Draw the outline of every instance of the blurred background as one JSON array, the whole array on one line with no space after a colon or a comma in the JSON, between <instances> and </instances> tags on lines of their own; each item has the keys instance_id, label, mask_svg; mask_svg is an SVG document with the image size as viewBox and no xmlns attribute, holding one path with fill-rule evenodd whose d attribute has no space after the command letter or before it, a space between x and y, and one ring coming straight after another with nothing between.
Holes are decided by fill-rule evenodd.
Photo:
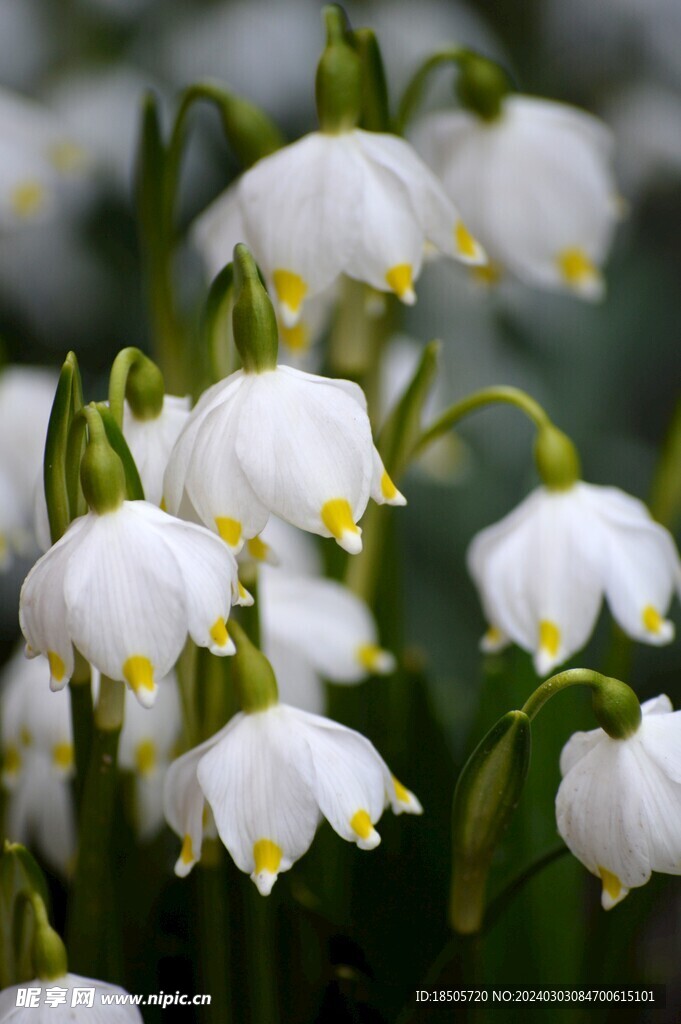
<instances>
[{"instance_id":1,"label":"blurred background","mask_svg":"<svg viewBox=\"0 0 681 1024\"><path fill-rule=\"evenodd\" d=\"M394 521L393 548L400 564L400 626L381 639L402 654L403 669L391 680L351 689L329 687L329 713L367 734L426 807L423 819L384 823L382 849L368 858L340 843L325 825L305 860L280 880L268 904L274 947L262 955L278 959L281 1021L377 1021L450 1019L448 1009L416 1007L416 988L485 985L617 986L661 982L667 985L667 1014L623 1007L551 1007L554 1021L677 1019L681 1006L681 881L658 876L608 915L601 911L597 882L574 860L564 856L527 886L475 948L463 942L448 947L449 813L458 767L493 720L526 698L535 684L529 658L515 650L483 660L476 644L486 625L463 558L472 535L513 508L534 484L530 427L514 411L497 408L462 426L459 470L444 480L420 469L404 485L410 504ZM679 276L681 261L681 7L676 0L541 0L481 2L368 0L345 5L353 26L374 27L383 51L393 103L423 58L448 43L464 44L506 64L521 91L576 104L601 116L615 133L617 177L628 208L606 270L607 297L597 306L511 284L483 290L451 263L430 264L419 281L417 305L404 317L403 332L420 345L437 336L443 343L439 390L447 403L485 384L512 383L530 391L578 444L587 481L618 486L646 500L678 399L681 378ZM319 3L300 0L0 0L0 158L9 150L17 117L8 95L33 99L85 157L59 188L50 209L16 224L0 212L0 350L2 362L58 368L70 348L77 352L89 397L104 397L109 364L120 347L151 344L132 194L140 100L147 88L161 97L169 125L177 91L197 78L216 78L263 107L291 140L315 127L313 75L323 40ZM174 879L175 842L168 832L140 848L122 831L120 841L120 909L126 949L120 980L132 992L203 991L193 910L206 895L199 881ZM492 897L536 857L558 845L553 812L560 749L574 728L593 728L587 699L572 692L548 707L538 724L530 779L521 808L494 866ZM643 699L664 692L681 703L681 647L631 648L616 635L606 611L589 646L572 663L623 674ZM212 111L197 113L181 181L180 224L184 228L239 172ZM248 1019L248 976L252 966L239 937L252 887L225 858L220 875L231 921L231 972L224 975L240 1019ZM2 651L6 661L16 641L18 588L33 558L19 556L0 576ZM198 256L184 245L178 278L182 306L195 317L207 286ZM1 421L0 449L24 450L26 427L19 418ZM451 73L443 71L428 94L427 106L444 105L451 95ZM481 1008L475 1017L531 1018L527 1007ZM63 913L63 883L52 877L56 914ZM394 623L385 592L377 615Z\"/></svg>"}]
</instances>

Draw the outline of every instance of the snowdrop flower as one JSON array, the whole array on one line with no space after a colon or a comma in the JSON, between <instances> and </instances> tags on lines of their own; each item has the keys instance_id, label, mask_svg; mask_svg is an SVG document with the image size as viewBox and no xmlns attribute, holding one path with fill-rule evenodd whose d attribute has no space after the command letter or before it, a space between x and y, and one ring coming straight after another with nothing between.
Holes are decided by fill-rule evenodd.
<instances>
[{"instance_id":1,"label":"snowdrop flower","mask_svg":"<svg viewBox=\"0 0 681 1024\"><path fill-rule=\"evenodd\" d=\"M281 365L265 372L253 373L240 370L207 390L194 408L173 450L165 476L164 495L168 511L178 515L185 494L204 523L216 531L237 552L245 540L260 534L272 512L301 529L334 539L353 555L361 550L361 531L357 524L371 496L378 503L401 505L406 502L388 476L372 440L364 394L358 386L347 381L327 379Z\"/></svg>"},{"instance_id":2,"label":"snowdrop flower","mask_svg":"<svg viewBox=\"0 0 681 1024\"><path fill-rule=\"evenodd\" d=\"M263 565L257 578L263 650L273 665L281 693L286 702L313 712L322 712L325 699L320 677L336 683L358 683L370 676L392 673L397 665L394 656L379 646L376 624L367 605L346 587L336 581L295 575Z\"/></svg>"},{"instance_id":3,"label":"snowdrop flower","mask_svg":"<svg viewBox=\"0 0 681 1024\"><path fill-rule=\"evenodd\" d=\"M681 712L673 712L669 697L662 695L641 705L643 716L638 730L625 739L613 739L601 729L574 734L562 751L560 765L563 778L555 801L558 830L571 851L602 883L602 905L607 911L622 900L632 888L645 884L653 871L681 875Z\"/></svg>"},{"instance_id":4,"label":"snowdrop flower","mask_svg":"<svg viewBox=\"0 0 681 1024\"><path fill-rule=\"evenodd\" d=\"M165 394L160 414L153 418L137 418L126 401L124 411L123 432L138 470L143 487L146 500L160 507L163 496L163 478L170 454L177 439L189 416L190 404L190 397L177 397Z\"/></svg>"},{"instance_id":5,"label":"snowdrop flower","mask_svg":"<svg viewBox=\"0 0 681 1024\"><path fill-rule=\"evenodd\" d=\"M44 688L46 666L43 658L27 661L19 650L3 670L0 691L0 709L3 770L2 783L6 791L5 833L13 839L35 847L50 866L62 874L68 874L72 866L76 848L76 830L71 783L73 772L73 749L69 695L64 692L53 694Z\"/></svg>"},{"instance_id":6,"label":"snowdrop flower","mask_svg":"<svg viewBox=\"0 0 681 1024\"><path fill-rule=\"evenodd\" d=\"M62 538L36 563L23 585L20 603L20 621L29 654L42 653L48 656L52 689L65 687L74 668L73 644L96 668L113 679L125 680L143 705L152 706L157 693L156 677L167 675L177 659L189 633L194 641L217 655L228 655L235 649L225 627L232 601L240 600L235 561L226 546L201 526L176 520L147 501L125 501L107 513L91 511L73 522Z\"/></svg>"},{"instance_id":7,"label":"snowdrop flower","mask_svg":"<svg viewBox=\"0 0 681 1024\"><path fill-rule=\"evenodd\" d=\"M356 129L338 134L314 132L262 160L242 176L235 189L236 210L228 210L220 197L199 219L194 230L195 241L209 263L225 265L230 257L235 214L240 220L243 240L252 250L277 297L278 311L286 327L295 326L306 302L344 274L362 281L381 291L392 291L407 305L416 301L413 285L420 272L426 242L445 254L475 265L484 262L484 254L445 195L439 183L407 142L395 136Z\"/></svg>"},{"instance_id":8,"label":"snowdrop flower","mask_svg":"<svg viewBox=\"0 0 681 1024\"><path fill-rule=\"evenodd\" d=\"M166 678L159 681L158 695L154 708L150 711L142 706L135 698L131 691L127 691L124 721L119 744L118 761L120 767L135 774L135 798L134 817L137 834L141 840L149 839L159 830L163 823L162 795L165 773L176 751L182 728L181 710L176 676L172 673Z\"/></svg>"},{"instance_id":9,"label":"snowdrop flower","mask_svg":"<svg viewBox=\"0 0 681 1024\"><path fill-rule=\"evenodd\" d=\"M611 169L612 140L608 129L597 118L570 106L533 97L509 94L502 99L498 117L487 120L468 110L435 113L424 120L415 144L443 183L449 196L455 199L468 226L485 247L492 269L506 270L528 284L544 288L566 290L584 299L600 299L604 290L600 268L607 255L620 211L616 187Z\"/></svg>"},{"instance_id":10,"label":"snowdrop flower","mask_svg":"<svg viewBox=\"0 0 681 1024\"><path fill-rule=\"evenodd\" d=\"M616 488L597 486L579 481L562 490L538 487L509 516L475 536L468 553L468 567L481 595L484 610L492 628L483 640L483 649L494 650L511 640L533 654L537 674L546 675L586 643L597 619L604 594L619 625L633 639L657 645L671 642L675 627L664 617L680 578L679 557L670 534L652 519L644 504Z\"/></svg>"},{"instance_id":11,"label":"snowdrop flower","mask_svg":"<svg viewBox=\"0 0 681 1024\"><path fill-rule=\"evenodd\" d=\"M0 993L0 1023L25 1021L27 1009L18 1002L20 990L37 990L39 1002L31 1008L30 1020L37 1024L70 1024L81 1020L90 1024L144 1024L139 1008L129 1003L116 1003L114 997L127 995L125 989L106 982L84 977L69 972L61 976L46 981L38 978L8 987ZM86 999L74 1004L79 990L86 993L88 1000L90 992L94 989L94 1003L89 1003ZM103 1005L103 996L113 1000L110 1005Z\"/></svg>"},{"instance_id":12,"label":"snowdrop flower","mask_svg":"<svg viewBox=\"0 0 681 1024\"><path fill-rule=\"evenodd\" d=\"M41 219L50 214L54 208L59 179L81 169L87 161L84 151L65 134L52 116L31 101L0 89L0 228L7 228L26 220Z\"/></svg>"},{"instance_id":13,"label":"snowdrop flower","mask_svg":"<svg viewBox=\"0 0 681 1024\"><path fill-rule=\"evenodd\" d=\"M278 703L261 710L237 714L219 733L172 764L167 774L164 801L167 821L184 843L175 870L185 876L200 857L205 804L207 800L220 837L239 868L250 875L262 895L269 895L279 873L288 870L308 849L323 815L340 836L366 851L377 846L381 838L374 827L388 802L396 813L422 813L418 799L395 779L373 745L358 733L316 715Z\"/></svg>"},{"instance_id":14,"label":"snowdrop flower","mask_svg":"<svg viewBox=\"0 0 681 1024\"><path fill-rule=\"evenodd\" d=\"M38 474L42 475L42 461L46 434L56 383L55 374L42 368L11 366L0 372L0 569L10 563L12 551L23 552L31 547L30 527L32 522L35 485Z\"/></svg>"}]
</instances>

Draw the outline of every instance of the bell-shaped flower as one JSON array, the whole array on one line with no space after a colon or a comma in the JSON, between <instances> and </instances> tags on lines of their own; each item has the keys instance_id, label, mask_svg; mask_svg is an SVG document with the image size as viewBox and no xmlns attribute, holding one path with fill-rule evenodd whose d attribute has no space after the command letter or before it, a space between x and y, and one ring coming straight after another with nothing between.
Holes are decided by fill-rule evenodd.
<instances>
[{"instance_id":1,"label":"bell-shaped flower","mask_svg":"<svg viewBox=\"0 0 681 1024\"><path fill-rule=\"evenodd\" d=\"M571 851L602 883L602 904L606 911L622 900L631 889L645 884L653 871L681 875L681 712L673 712L669 698L663 695L643 703L641 724L634 734L624 739L613 739L601 729L574 734L562 751L560 765L563 778L555 801L558 830Z\"/></svg>"},{"instance_id":2,"label":"bell-shaped flower","mask_svg":"<svg viewBox=\"0 0 681 1024\"><path fill-rule=\"evenodd\" d=\"M65 692L51 693L45 687L46 665L42 657L28 662L19 650L4 667L0 684L0 705L2 772L2 785L6 791L4 828L5 834L36 849L51 867L66 876L73 866L76 844L76 829L71 782L74 762L69 694Z\"/></svg>"},{"instance_id":3,"label":"bell-shaped flower","mask_svg":"<svg viewBox=\"0 0 681 1024\"><path fill-rule=\"evenodd\" d=\"M502 100L499 116L488 121L467 110L435 113L426 119L415 137L417 147L443 183L448 195L456 201L468 226L485 247L492 270L506 270L532 286L566 290L586 299L600 298L604 288L600 270L608 252L621 208L612 171L612 138L606 126L595 117L570 106L528 96L509 94Z\"/></svg>"},{"instance_id":4,"label":"bell-shaped flower","mask_svg":"<svg viewBox=\"0 0 681 1024\"><path fill-rule=\"evenodd\" d=\"M305 302L333 283L343 273L384 292L393 292L407 305L415 302L414 282L419 275L427 245L442 253L475 264L484 263L484 252L469 232L436 178L406 141L392 135L355 129L336 133L314 132L261 160L246 172L231 192L218 198L196 223L194 239L208 266L221 267L230 261L235 241L246 242L274 291L282 321L289 328L297 324Z\"/></svg>"},{"instance_id":5,"label":"bell-shaped flower","mask_svg":"<svg viewBox=\"0 0 681 1024\"><path fill-rule=\"evenodd\" d=\"M372 675L383 675L394 671L396 664L394 656L379 646L377 628L369 607L347 587L336 581L292 574L282 569L262 565L258 578L258 601L261 618L261 631L263 650L274 668L282 698L286 703L317 713L324 711L325 696L321 679L341 684L359 683Z\"/></svg>"},{"instance_id":6,"label":"bell-shaped flower","mask_svg":"<svg viewBox=\"0 0 681 1024\"><path fill-rule=\"evenodd\" d=\"M58 120L33 102L4 90L0 90L0 229L16 226L23 221L43 219L54 211L61 178L82 170L88 159L83 149L62 130Z\"/></svg>"},{"instance_id":7,"label":"bell-shaped flower","mask_svg":"<svg viewBox=\"0 0 681 1024\"><path fill-rule=\"evenodd\" d=\"M110 983L69 973L46 981L38 978L7 987L0 994L0 1023L9 1022L16 1024L22 1017L37 1024L70 1024L81 1021L91 1024L143 1024L143 1018L138 1007L124 1000L127 995L126 990Z\"/></svg>"},{"instance_id":8,"label":"bell-shaped flower","mask_svg":"<svg viewBox=\"0 0 681 1024\"><path fill-rule=\"evenodd\" d=\"M42 462L47 428L57 379L51 371L34 367L9 366L0 372L0 569L9 563L13 552L25 553L33 548L32 527L35 486L38 475L42 475Z\"/></svg>"},{"instance_id":9,"label":"bell-shaped flower","mask_svg":"<svg viewBox=\"0 0 681 1024\"><path fill-rule=\"evenodd\" d=\"M141 419L135 416L127 402L124 408L123 431L140 476L146 500L160 507L163 496L163 478L171 451L189 415L190 405L190 398L165 395L160 414L153 418Z\"/></svg>"},{"instance_id":10,"label":"bell-shaped flower","mask_svg":"<svg viewBox=\"0 0 681 1024\"><path fill-rule=\"evenodd\" d=\"M361 551L361 531L357 524L371 496L377 502L398 505L406 503L388 475L373 442L364 394L358 386L347 381L327 379L284 366L258 373L236 372L207 390L194 408L172 452L164 482L164 498L169 511L178 515L186 497L203 523L217 531L231 548L238 552L244 541L262 532L271 512L301 529L334 539L351 554Z\"/></svg>"},{"instance_id":11,"label":"bell-shaped flower","mask_svg":"<svg viewBox=\"0 0 681 1024\"><path fill-rule=\"evenodd\" d=\"M374 826L388 803L395 812L422 813L417 798L396 780L371 743L361 735L331 721L285 705L276 704L258 712L237 714L220 733L172 763L165 780L165 812L169 825L184 841L175 872L184 876L200 857L207 801L220 837L239 868L249 874L263 896L270 893L279 873L289 869L308 849L323 815L340 836L366 850L375 848L381 840Z\"/></svg>"},{"instance_id":12,"label":"bell-shaped flower","mask_svg":"<svg viewBox=\"0 0 681 1024\"><path fill-rule=\"evenodd\" d=\"M172 672L167 678L159 681L158 696L153 709L146 709L137 701L131 691L127 691L124 721L119 743L118 762L120 768L133 774L135 782L134 791L134 823L139 838L144 841L154 836L162 826L164 820L162 796L165 773L176 753L182 730L182 721L177 679Z\"/></svg>"},{"instance_id":13,"label":"bell-shaped flower","mask_svg":"<svg viewBox=\"0 0 681 1024\"><path fill-rule=\"evenodd\" d=\"M468 551L468 567L481 595L483 607L491 628L483 641L484 650L496 649L510 640L533 654L537 673L544 676L587 643L596 622L604 595L617 622L632 639L657 645L669 642L674 636L674 625L664 618L680 578L679 557L670 533L652 519L645 504L617 489L579 482L562 491L539 487L503 520L477 534Z\"/></svg>"},{"instance_id":14,"label":"bell-shaped flower","mask_svg":"<svg viewBox=\"0 0 681 1024\"><path fill-rule=\"evenodd\" d=\"M96 668L111 678L126 681L142 704L152 706L157 692L156 678L166 675L176 662L189 633L194 642L220 656L235 651L225 626L232 602L240 600L235 560L225 545L203 527L174 519L147 501L124 501L115 510L100 514L92 511L74 521L61 539L36 563L23 584L20 603L20 621L29 654L44 653L49 659L52 688L59 689L69 681L74 665L73 644Z\"/></svg>"}]
</instances>

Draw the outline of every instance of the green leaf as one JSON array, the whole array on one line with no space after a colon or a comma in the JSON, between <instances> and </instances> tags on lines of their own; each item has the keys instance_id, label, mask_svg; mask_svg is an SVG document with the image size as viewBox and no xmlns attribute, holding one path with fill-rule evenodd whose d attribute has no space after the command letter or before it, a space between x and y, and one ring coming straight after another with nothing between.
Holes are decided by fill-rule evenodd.
<instances>
[{"instance_id":1,"label":"green leaf","mask_svg":"<svg viewBox=\"0 0 681 1024\"><path fill-rule=\"evenodd\" d=\"M109 444L121 461L124 469L126 485L127 500L144 500L145 496L143 486L133 457L121 430L107 405L103 403L97 403L97 409L102 419Z\"/></svg>"},{"instance_id":2,"label":"green leaf","mask_svg":"<svg viewBox=\"0 0 681 1024\"><path fill-rule=\"evenodd\" d=\"M423 408L431 389L437 369L438 354L440 345L439 341L431 341L425 348L421 359L412 379L386 421L378 441L378 448L389 474L398 479L408 466L420 437Z\"/></svg>"},{"instance_id":3,"label":"green leaf","mask_svg":"<svg viewBox=\"0 0 681 1024\"><path fill-rule=\"evenodd\" d=\"M62 368L56 390L48 426L43 467L43 477L51 537L53 544L61 537L68 527L72 518L69 483L66 470L69 433L75 406L79 401L82 405L82 391L76 355L71 351L67 356Z\"/></svg>"}]
</instances>

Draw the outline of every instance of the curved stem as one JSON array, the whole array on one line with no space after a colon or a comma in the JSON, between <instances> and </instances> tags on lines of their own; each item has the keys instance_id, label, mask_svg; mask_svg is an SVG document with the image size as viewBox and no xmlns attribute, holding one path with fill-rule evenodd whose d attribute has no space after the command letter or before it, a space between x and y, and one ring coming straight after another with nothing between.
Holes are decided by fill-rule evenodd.
<instances>
[{"instance_id":1,"label":"curved stem","mask_svg":"<svg viewBox=\"0 0 681 1024\"><path fill-rule=\"evenodd\" d=\"M489 405L500 403L512 405L520 410L539 428L550 426L551 421L543 407L532 397L520 389L509 386L492 386L473 393L450 407L421 435L415 447L412 457L420 453L464 417Z\"/></svg>"},{"instance_id":2,"label":"curved stem","mask_svg":"<svg viewBox=\"0 0 681 1024\"><path fill-rule=\"evenodd\" d=\"M138 348L129 347L119 352L112 365L109 382L108 396L109 408L118 426L122 429L123 424L124 406L128 376L130 372L143 355Z\"/></svg>"},{"instance_id":3,"label":"curved stem","mask_svg":"<svg viewBox=\"0 0 681 1024\"><path fill-rule=\"evenodd\" d=\"M592 670L577 668L559 673L551 677L539 686L525 703L521 710L532 720L546 703L557 693L571 686L578 685L585 685L595 690L607 683L608 677Z\"/></svg>"},{"instance_id":4,"label":"curved stem","mask_svg":"<svg viewBox=\"0 0 681 1024\"><path fill-rule=\"evenodd\" d=\"M395 127L398 134L403 135L421 99L426 82L431 73L443 64L451 63L456 64L466 52L465 48L455 47L437 52L427 59L415 73L405 89L398 108Z\"/></svg>"}]
</instances>

